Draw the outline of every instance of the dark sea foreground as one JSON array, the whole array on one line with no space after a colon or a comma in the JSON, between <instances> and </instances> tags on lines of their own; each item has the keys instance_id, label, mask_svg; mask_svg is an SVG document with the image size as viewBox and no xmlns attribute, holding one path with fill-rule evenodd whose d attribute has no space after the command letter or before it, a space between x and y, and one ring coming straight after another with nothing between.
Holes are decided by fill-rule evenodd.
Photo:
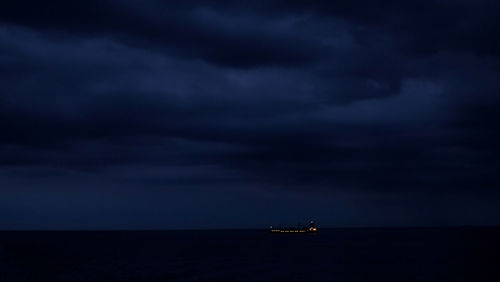
<instances>
[{"instance_id":1,"label":"dark sea foreground","mask_svg":"<svg viewBox=\"0 0 500 282\"><path fill-rule=\"evenodd\" d=\"M500 281L500 228L449 228L443 229L425 228L416 229L323 229L317 234L268 234L265 230L203 231L0 231L0 281L385 281Z\"/></svg>"}]
</instances>

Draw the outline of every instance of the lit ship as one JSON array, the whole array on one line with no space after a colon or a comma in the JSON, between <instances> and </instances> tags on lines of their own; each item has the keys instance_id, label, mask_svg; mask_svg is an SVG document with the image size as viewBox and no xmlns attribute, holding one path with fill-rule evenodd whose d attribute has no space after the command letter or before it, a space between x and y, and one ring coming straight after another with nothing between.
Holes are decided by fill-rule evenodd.
<instances>
[{"instance_id":1,"label":"lit ship","mask_svg":"<svg viewBox=\"0 0 500 282\"><path fill-rule=\"evenodd\" d=\"M296 227L289 227L281 228L283 227L273 228L273 226L270 226L269 231L271 233L316 233L317 231L314 221L310 221L309 226L300 226L300 224Z\"/></svg>"}]
</instances>

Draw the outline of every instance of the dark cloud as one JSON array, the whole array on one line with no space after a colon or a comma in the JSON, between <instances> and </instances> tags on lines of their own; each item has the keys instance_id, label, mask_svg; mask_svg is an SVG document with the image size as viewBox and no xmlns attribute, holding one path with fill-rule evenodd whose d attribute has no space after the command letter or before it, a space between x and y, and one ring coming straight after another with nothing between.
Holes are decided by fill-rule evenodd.
<instances>
[{"instance_id":1,"label":"dark cloud","mask_svg":"<svg viewBox=\"0 0 500 282\"><path fill-rule=\"evenodd\" d=\"M470 197L476 204L487 195L491 201L498 198L499 134L496 129L499 122L500 60L499 25L495 20L500 8L495 1L463 1L430 0L426 1L248 1L185 1L178 3L159 1L88 1L76 3L64 1L4 1L0 7L0 178L12 194L16 187L38 186L47 188L42 179L55 187L70 185L73 176L88 184L105 190L106 186L166 190L184 200L195 190L197 206L210 199L210 190L216 203L225 201L222 191L228 191L243 204L246 195L263 205L269 205L260 196L274 200L296 194L315 199L341 197L335 203L352 212L342 201L351 201L379 211L380 220L387 217L385 199L400 199L393 211L414 213L420 203L428 204L430 213L440 211L443 197L459 196L448 207L455 210ZM328 202L323 200L320 212L329 223L354 220L350 218L328 218ZM461 222L456 218L445 218L438 222ZM293 205L300 202L298 196L290 200ZM226 204L236 209L238 203ZM271 211L261 207L262 214Z\"/></svg>"},{"instance_id":2,"label":"dark cloud","mask_svg":"<svg viewBox=\"0 0 500 282\"><path fill-rule=\"evenodd\" d=\"M148 3L112 1L94 1L82 2L75 5L62 1L56 1L45 3L28 3L8 1L0 15L6 22L31 27L40 28L67 36L77 36L75 35L112 37L127 44L160 50L165 50L174 54L202 59L213 63L240 68L245 68L263 65L302 65L318 60L325 50L319 41L289 33L287 30L281 30L262 24L257 24L220 14L204 5L182 5L152 1Z\"/></svg>"}]
</instances>

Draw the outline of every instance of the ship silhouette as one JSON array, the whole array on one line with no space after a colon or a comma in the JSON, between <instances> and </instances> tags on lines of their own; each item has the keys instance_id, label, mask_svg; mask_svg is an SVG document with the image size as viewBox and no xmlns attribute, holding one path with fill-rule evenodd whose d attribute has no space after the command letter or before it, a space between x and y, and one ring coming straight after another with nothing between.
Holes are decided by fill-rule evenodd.
<instances>
[{"instance_id":1,"label":"ship silhouette","mask_svg":"<svg viewBox=\"0 0 500 282\"><path fill-rule=\"evenodd\" d=\"M282 227L280 226L276 228L277 227L270 226L269 231L271 233L316 233L317 231L314 221L310 221L309 225L307 226L301 226L300 224L296 227Z\"/></svg>"}]
</instances>

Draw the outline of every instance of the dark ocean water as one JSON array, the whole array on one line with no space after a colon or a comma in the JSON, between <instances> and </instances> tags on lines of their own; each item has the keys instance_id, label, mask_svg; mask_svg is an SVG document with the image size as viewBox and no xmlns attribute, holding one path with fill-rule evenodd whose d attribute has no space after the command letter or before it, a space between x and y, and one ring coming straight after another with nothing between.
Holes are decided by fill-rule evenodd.
<instances>
[{"instance_id":1,"label":"dark ocean water","mask_svg":"<svg viewBox=\"0 0 500 282\"><path fill-rule=\"evenodd\" d=\"M264 231L122 231L0 232L0 281L427 281L500 281L500 228L449 228L442 229L323 229L317 234L269 234Z\"/></svg>"}]
</instances>

